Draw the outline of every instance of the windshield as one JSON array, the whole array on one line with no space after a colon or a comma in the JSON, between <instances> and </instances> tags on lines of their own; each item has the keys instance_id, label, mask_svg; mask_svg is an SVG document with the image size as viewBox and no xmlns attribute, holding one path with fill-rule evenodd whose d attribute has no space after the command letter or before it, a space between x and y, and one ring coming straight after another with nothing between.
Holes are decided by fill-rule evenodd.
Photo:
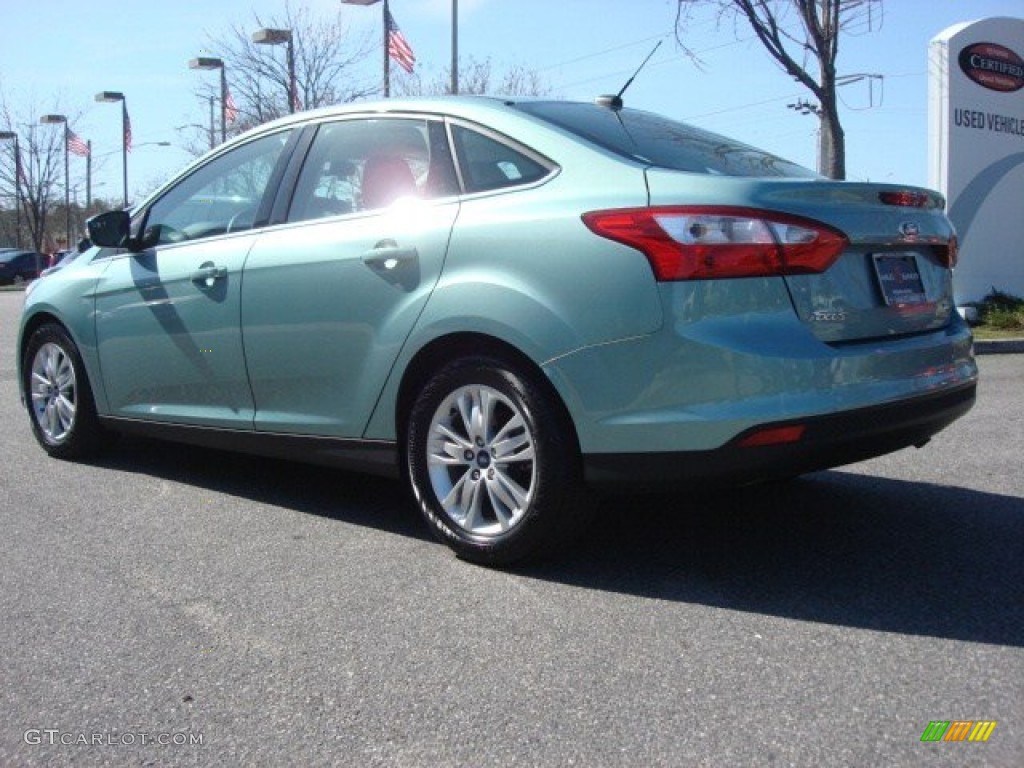
<instances>
[{"instance_id":1,"label":"windshield","mask_svg":"<svg viewBox=\"0 0 1024 768\"><path fill-rule=\"evenodd\" d=\"M746 177L782 177L817 178L817 173L768 153L721 136L652 113L629 109L615 110L594 104L567 102L525 102L513 105L518 109L542 119L616 154L647 164L668 169L698 173Z\"/></svg>"}]
</instances>

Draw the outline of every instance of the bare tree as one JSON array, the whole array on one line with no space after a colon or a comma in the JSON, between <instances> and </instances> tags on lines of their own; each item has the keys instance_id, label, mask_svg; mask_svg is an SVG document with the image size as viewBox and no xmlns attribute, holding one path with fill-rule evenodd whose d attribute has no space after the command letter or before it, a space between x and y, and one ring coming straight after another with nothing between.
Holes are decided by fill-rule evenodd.
<instances>
[{"instance_id":1,"label":"bare tree","mask_svg":"<svg viewBox=\"0 0 1024 768\"><path fill-rule=\"evenodd\" d=\"M283 16L262 17L254 13L251 23L233 25L226 34L209 36L208 51L225 62L230 94L237 110L237 117L228 126L229 134L234 135L289 113L290 80L284 45L276 46L253 43L252 34L259 29L266 28L291 30L298 108L307 109L354 101L376 93L378 86L359 73L359 65L375 48L369 37L354 40L343 20L340 2L337 11L332 17L315 16L304 6L295 11L290 3L285 5ZM205 108L211 97L218 103L215 120L219 124L220 82L208 77L196 93ZM205 129L197 125L182 126L194 134L191 148L199 154L209 146L209 137Z\"/></svg>"},{"instance_id":2,"label":"bare tree","mask_svg":"<svg viewBox=\"0 0 1024 768\"><path fill-rule=\"evenodd\" d=\"M13 152L2 152L0 162L0 184L14 195L17 184L22 204L21 223L35 251L53 250L55 239L49 230L51 215L59 200L60 210L64 211L63 202L65 135L63 127L44 126L39 124L39 117L42 113L33 102L19 113L11 109L4 96L0 100L0 122L5 130L17 133L20 158L20 180L16 171ZM64 221L56 229L63 234ZM49 112L63 113L58 106Z\"/></svg>"},{"instance_id":3,"label":"bare tree","mask_svg":"<svg viewBox=\"0 0 1024 768\"><path fill-rule=\"evenodd\" d=\"M491 59L478 60L469 56L459 68L459 90L461 94L489 94L507 96L523 96L540 97L550 95L551 89L536 71L517 64L496 75ZM446 68L435 75L425 77L417 71L411 74L396 73L392 89L394 94L400 96L424 96L443 95L450 92L450 70Z\"/></svg>"},{"instance_id":4,"label":"bare tree","mask_svg":"<svg viewBox=\"0 0 1024 768\"><path fill-rule=\"evenodd\" d=\"M681 46L688 48L683 41L686 24L695 6L716 6L719 10L720 19L745 20L765 49L786 72L810 91L818 103L801 105L807 110L816 114L820 121L819 142L819 172L836 179L845 179L845 137L838 111L837 88L841 79L837 77L836 63L841 35L855 24L859 25L880 7L881 0L677 0L676 37Z\"/></svg>"}]
</instances>

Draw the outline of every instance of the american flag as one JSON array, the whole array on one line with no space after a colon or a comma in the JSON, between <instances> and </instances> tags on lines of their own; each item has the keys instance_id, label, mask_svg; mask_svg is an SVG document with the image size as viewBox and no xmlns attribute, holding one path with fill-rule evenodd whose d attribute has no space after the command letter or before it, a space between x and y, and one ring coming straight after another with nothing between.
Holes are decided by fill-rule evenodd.
<instances>
[{"instance_id":1,"label":"american flag","mask_svg":"<svg viewBox=\"0 0 1024 768\"><path fill-rule=\"evenodd\" d=\"M224 105L224 115L226 123L233 123L237 119L238 111L233 98L229 90L226 93Z\"/></svg>"},{"instance_id":2,"label":"american flag","mask_svg":"<svg viewBox=\"0 0 1024 768\"><path fill-rule=\"evenodd\" d=\"M90 149L87 143L72 131L68 128L67 137L67 148L69 152L84 157L90 155Z\"/></svg>"},{"instance_id":3,"label":"american flag","mask_svg":"<svg viewBox=\"0 0 1024 768\"><path fill-rule=\"evenodd\" d=\"M396 23L389 10L385 19L387 30L387 43L388 55L393 59L408 73L412 73L416 59L415 54Z\"/></svg>"},{"instance_id":4,"label":"american flag","mask_svg":"<svg viewBox=\"0 0 1024 768\"><path fill-rule=\"evenodd\" d=\"M132 131L130 118L125 111L124 118L124 134L123 139L125 150L129 153L132 149Z\"/></svg>"}]
</instances>

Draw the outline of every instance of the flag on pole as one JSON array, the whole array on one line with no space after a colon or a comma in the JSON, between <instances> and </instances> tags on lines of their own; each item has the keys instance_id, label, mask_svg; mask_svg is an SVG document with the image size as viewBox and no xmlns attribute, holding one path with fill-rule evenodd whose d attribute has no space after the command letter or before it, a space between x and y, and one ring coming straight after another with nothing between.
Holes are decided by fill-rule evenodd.
<instances>
[{"instance_id":1,"label":"flag on pole","mask_svg":"<svg viewBox=\"0 0 1024 768\"><path fill-rule=\"evenodd\" d=\"M408 73L412 73L416 60L414 52L399 28L389 10L385 20L387 31L387 43L388 55L394 60Z\"/></svg>"},{"instance_id":2,"label":"flag on pole","mask_svg":"<svg viewBox=\"0 0 1024 768\"><path fill-rule=\"evenodd\" d=\"M76 155L84 157L90 155L90 149L86 142L84 141L76 134L72 130L68 129L67 138L67 147L68 151Z\"/></svg>"},{"instance_id":3,"label":"flag on pole","mask_svg":"<svg viewBox=\"0 0 1024 768\"><path fill-rule=\"evenodd\" d=\"M229 90L227 90L224 106L225 123L233 123L237 119L238 111L233 98Z\"/></svg>"},{"instance_id":4,"label":"flag on pole","mask_svg":"<svg viewBox=\"0 0 1024 768\"><path fill-rule=\"evenodd\" d=\"M125 111L124 120L124 134L123 139L125 150L130 153L132 149L132 129L129 115Z\"/></svg>"}]
</instances>

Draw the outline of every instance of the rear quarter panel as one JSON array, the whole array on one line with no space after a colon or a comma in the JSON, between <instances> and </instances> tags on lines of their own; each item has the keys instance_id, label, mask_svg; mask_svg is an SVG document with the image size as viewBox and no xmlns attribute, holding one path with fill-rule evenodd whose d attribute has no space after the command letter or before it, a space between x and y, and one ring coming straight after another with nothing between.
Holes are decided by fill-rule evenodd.
<instances>
[{"instance_id":1,"label":"rear quarter panel","mask_svg":"<svg viewBox=\"0 0 1024 768\"><path fill-rule=\"evenodd\" d=\"M465 196L454 228L442 275L397 362L366 435L371 438L394 438L396 400L403 372L417 352L436 339L451 334L467 332L484 334L513 346L538 365L578 349L656 332L663 322L661 302L649 264L642 254L594 235L582 222L581 215L588 210L646 205L647 192L642 168L588 151L555 152L557 146L548 146L546 154L561 166L554 176L535 186Z\"/></svg>"}]
</instances>

